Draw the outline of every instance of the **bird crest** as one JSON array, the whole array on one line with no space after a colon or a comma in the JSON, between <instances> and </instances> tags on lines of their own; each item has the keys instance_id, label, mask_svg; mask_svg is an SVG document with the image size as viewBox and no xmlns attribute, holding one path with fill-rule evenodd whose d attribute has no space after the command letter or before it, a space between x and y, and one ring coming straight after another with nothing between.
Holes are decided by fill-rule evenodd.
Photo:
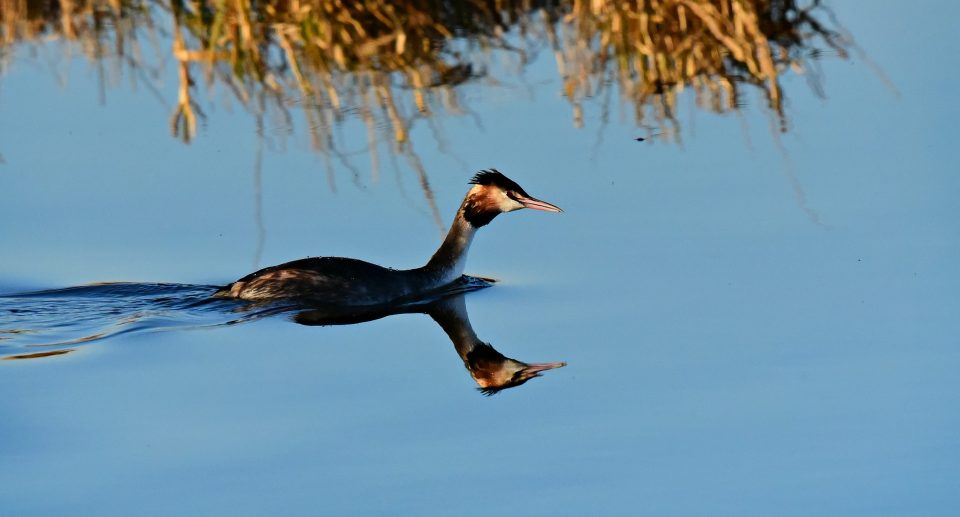
<instances>
[{"instance_id":1,"label":"bird crest","mask_svg":"<svg viewBox=\"0 0 960 517\"><path fill-rule=\"evenodd\" d=\"M474 175L470 181L470 184L486 186L495 186L505 191L513 191L526 195L522 188L515 182L504 175L496 169L492 169L483 170Z\"/></svg>"}]
</instances>

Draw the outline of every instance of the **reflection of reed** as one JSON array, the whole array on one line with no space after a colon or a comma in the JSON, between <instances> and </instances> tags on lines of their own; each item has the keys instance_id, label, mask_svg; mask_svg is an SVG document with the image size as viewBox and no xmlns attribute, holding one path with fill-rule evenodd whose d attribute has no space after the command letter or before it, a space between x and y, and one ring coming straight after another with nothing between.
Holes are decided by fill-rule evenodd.
<instances>
[{"instance_id":1,"label":"reflection of reed","mask_svg":"<svg viewBox=\"0 0 960 517\"><path fill-rule=\"evenodd\" d=\"M807 8L800 8L794 0L654 0L631 2L577 0L558 26L560 35L549 24L548 36L553 46L558 67L564 79L564 93L574 106L574 124L582 125L581 99L599 94L609 83L618 85L621 95L632 103L637 124L644 125L647 109L653 111L654 125L649 133L659 130L670 131L677 137L676 107L678 94L688 87L694 90L699 107L717 112L736 111L741 103L740 84L755 85L765 96L769 107L779 119L782 131L786 128L780 75L788 68L802 74L808 67L807 60L820 53L813 45L822 43L844 58L850 43L838 32L828 28L815 17L822 9L819 0L813 0Z\"/></svg>"},{"instance_id":2,"label":"reflection of reed","mask_svg":"<svg viewBox=\"0 0 960 517\"><path fill-rule=\"evenodd\" d=\"M89 58L99 60L112 54L135 69L159 70L142 56L139 39L170 31L179 80L178 100L171 119L172 131L188 142L196 134L198 121L204 116L194 98L200 76L207 87L222 86L249 111L268 115L288 132L292 123L291 108L302 109L312 148L329 155L338 155L332 128L347 115L356 115L368 127L367 142L373 156L381 142L390 142L389 151L412 157L408 143L413 120L439 111L462 113L454 88L477 75L485 49L508 48L523 55L545 41L552 47L565 94L573 106L575 125L583 125L583 101L614 87L633 109L636 123L677 137L676 107L678 94L690 87L702 108L722 113L740 107L743 83L757 87L784 128L782 75L787 68L799 72L809 69L809 61L826 49L845 57L851 43L821 20L830 16L817 0L802 8L795 0L599 0L468 2L433 0L387 3L370 0L313 0L251 3L238 0L70 0L52 1L0 0L2 46L56 37L78 43ZM518 34L507 43L504 34L514 28ZM372 176L378 177L378 160L372 160Z\"/></svg>"}]
</instances>

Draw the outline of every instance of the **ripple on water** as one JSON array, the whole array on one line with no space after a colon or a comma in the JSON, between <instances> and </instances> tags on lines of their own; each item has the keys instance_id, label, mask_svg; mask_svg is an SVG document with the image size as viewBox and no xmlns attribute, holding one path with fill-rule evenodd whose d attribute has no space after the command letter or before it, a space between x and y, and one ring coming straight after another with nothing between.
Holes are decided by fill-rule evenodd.
<instances>
[{"instance_id":1,"label":"ripple on water","mask_svg":"<svg viewBox=\"0 0 960 517\"><path fill-rule=\"evenodd\" d=\"M0 359L23 359L55 356L69 353L79 346L131 332L185 329L230 325L297 310L308 309L326 315L335 315L315 324L355 323L387 315L406 311L411 307L449 296L492 286L491 280L464 276L459 280L441 289L385 307L355 309L311 307L289 301L258 303L210 297L220 286L202 285L146 283L104 283L57 289L0 295Z\"/></svg>"},{"instance_id":2,"label":"ripple on water","mask_svg":"<svg viewBox=\"0 0 960 517\"><path fill-rule=\"evenodd\" d=\"M233 300L211 299L210 295L217 286L144 283L110 283L22 293L0 295L0 356L4 359L33 358L64 354L83 344L130 332L226 324L251 314L243 311L245 304Z\"/></svg>"}]
</instances>

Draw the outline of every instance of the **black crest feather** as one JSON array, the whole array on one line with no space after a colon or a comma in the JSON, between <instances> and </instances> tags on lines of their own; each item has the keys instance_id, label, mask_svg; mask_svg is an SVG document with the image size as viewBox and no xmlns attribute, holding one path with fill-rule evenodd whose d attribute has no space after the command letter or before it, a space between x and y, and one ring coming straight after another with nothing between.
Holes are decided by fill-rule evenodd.
<instances>
[{"instance_id":1,"label":"black crest feather","mask_svg":"<svg viewBox=\"0 0 960 517\"><path fill-rule=\"evenodd\" d=\"M523 189L515 182L507 177L497 170L492 169L482 170L473 176L469 183L471 184L489 186L496 186L505 191L514 191L526 195Z\"/></svg>"}]
</instances>

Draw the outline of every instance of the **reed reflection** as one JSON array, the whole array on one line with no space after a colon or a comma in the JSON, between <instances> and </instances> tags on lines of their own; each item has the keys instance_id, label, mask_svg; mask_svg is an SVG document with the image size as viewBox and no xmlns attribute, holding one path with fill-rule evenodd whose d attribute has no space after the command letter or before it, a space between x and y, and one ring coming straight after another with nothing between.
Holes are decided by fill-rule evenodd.
<instances>
[{"instance_id":1,"label":"reed reflection","mask_svg":"<svg viewBox=\"0 0 960 517\"><path fill-rule=\"evenodd\" d=\"M267 118L274 133L291 133L297 111L315 149L348 164L335 139L333 127L346 117L358 117L368 128L368 148L374 152L383 143L425 177L409 138L413 123L440 113L459 115L467 112L457 91L461 85L490 75L503 58L525 65L544 48L552 52L564 94L572 108L574 125L584 125L584 104L598 98L606 114L614 92L649 136L678 139L677 96L690 88L701 109L721 113L739 110L744 105L743 86L759 91L782 131L787 127L781 78L786 73L806 74L819 93L815 62L824 53L844 58L856 47L821 0L645 0L453 2L438 0L411 2L308 0L297 2L239 2L135 0L0 0L0 59L8 63L17 55L8 48L23 44L39 46L51 41L66 42L65 55L78 48L99 67L102 83L116 80L125 69L130 79L154 87L172 56L180 85L170 121L172 133L190 142L205 114L197 97L200 92L224 93L251 112ZM505 83L492 76L486 84Z\"/></svg>"},{"instance_id":2,"label":"reed reflection","mask_svg":"<svg viewBox=\"0 0 960 517\"><path fill-rule=\"evenodd\" d=\"M402 306L386 307L359 312L355 310L347 313L331 309L315 309L298 312L293 321L306 325L332 325L360 323L398 314L422 313L428 315L440 326L450 339L467 370L484 395L493 395L502 390L519 386L549 370L565 366L566 362L556 362L532 364L507 357L496 350L492 345L481 340L472 327L466 308L464 291L482 288L490 284L474 283L472 287L466 283L460 292L428 303ZM475 283L479 279L470 279Z\"/></svg>"}]
</instances>

